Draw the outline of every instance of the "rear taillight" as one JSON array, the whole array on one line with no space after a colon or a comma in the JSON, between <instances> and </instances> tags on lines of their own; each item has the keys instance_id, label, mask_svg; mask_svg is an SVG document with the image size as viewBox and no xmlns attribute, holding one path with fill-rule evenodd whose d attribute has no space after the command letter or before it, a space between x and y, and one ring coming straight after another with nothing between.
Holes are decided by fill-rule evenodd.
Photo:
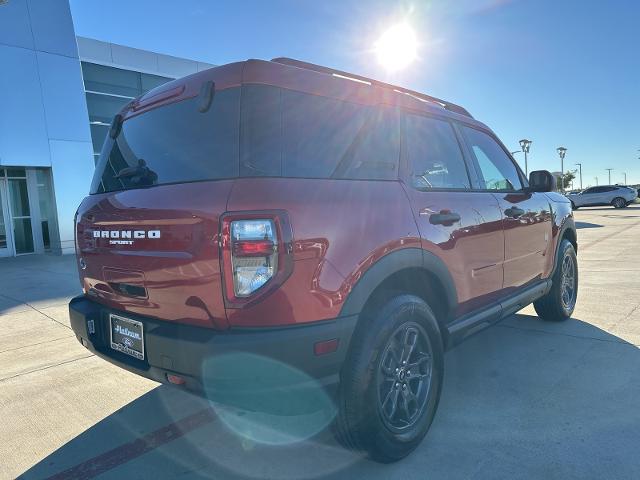
<instances>
[{"instance_id":1,"label":"rear taillight","mask_svg":"<svg viewBox=\"0 0 640 480\"><path fill-rule=\"evenodd\" d=\"M249 296L268 282L277 270L277 239L275 233L275 226L272 220L264 219L256 220L236 220L231 222L231 262L234 292L235 296L240 298Z\"/></svg>"},{"instance_id":2,"label":"rear taillight","mask_svg":"<svg viewBox=\"0 0 640 480\"><path fill-rule=\"evenodd\" d=\"M292 244L291 231L286 213L269 211L270 212L256 212L227 214L223 216L221 233L222 257L226 302L228 307L241 307L261 297L279 286L290 275L292 268Z\"/></svg>"}]
</instances>

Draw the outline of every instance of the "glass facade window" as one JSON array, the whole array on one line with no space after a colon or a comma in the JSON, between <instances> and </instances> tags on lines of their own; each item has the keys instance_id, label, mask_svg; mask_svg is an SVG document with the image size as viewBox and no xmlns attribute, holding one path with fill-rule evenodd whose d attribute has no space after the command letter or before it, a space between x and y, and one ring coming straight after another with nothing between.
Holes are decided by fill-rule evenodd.
<instances>
[{"instance_id":1,"label":"glass facade window","mask_svg":"<svg viewBox=\"0 0 640 480\"><path fill-rule=\"evenodd\" d=\"M0 171L0 256L40 252L59 248L56 211L51 178L51 169L45 168L2 167Z\"/></svg>"},{"instance_id":2,"label":"glass facade window","mask_svg":"<svg viewBox=\"0 0 640 480\"><path fill-rule=\"evenodd\" d=\"M55 230L56 218L52 184L50 171L43 169L36 169L36 180L38 195L38 201L43 243L45 250L51 250L51 239L55 237Z\"/></svg>"},{"instance_id":3,"label":"glass facade window","mask_svg":"<svg viewBox=\"0 0 640 480\"><path fill-rule=\"evenodd\" d=\"M94 161L97 161L113 117L128 103L133 99L162 84L173 79L165 77L85 62L82 62L82 68L90 123L94 157Z\"/></svg>"},{"instance_id":4,"label":"glass facade window","mask_svg":"<svg viewBox=\"0 0 640 480\"><path fill-rule=\"evenodd\" d=\"M116 68L95 64L82 62L82 70L85 87L85 90L124 96L134 97L138 95L141 87L139 73L132 71Z\"/></svg>"},{"instance_id":5,"label":"glass facade window","mask_svg":"<svg viewBox=\"0 0 640 480\"><path fill-rule=\"evenodd\" d=\"M7 235L7 221L5 218L6 200L6 196L5 192L6 190L4 176L4 170L0 168L0 250L5 250L9 248L8 240Z\"/></svg>"},{"instance_id":6,"label":"glass facade window","mask_svg":"<svg viewBox=\"0 0 640 480\"><path fill-rule=\"evenodd\" d=\"M31 221L31 216L26 178L9 178L8 183L10 211L13 223L14 242L16 254L30 253L34 252L34 242Z\"/></svg>"},{"instance_id":7,"label":"glass facade window","mask_svg":"<svg viewBox=\"0 0 640 480\"><path fill-rule=\"evenodd\" d=\"M20 168L10 167L6 169L6 175L11 178L26 178L26 172L25 168Z\"/></svg>"}]
</instances>

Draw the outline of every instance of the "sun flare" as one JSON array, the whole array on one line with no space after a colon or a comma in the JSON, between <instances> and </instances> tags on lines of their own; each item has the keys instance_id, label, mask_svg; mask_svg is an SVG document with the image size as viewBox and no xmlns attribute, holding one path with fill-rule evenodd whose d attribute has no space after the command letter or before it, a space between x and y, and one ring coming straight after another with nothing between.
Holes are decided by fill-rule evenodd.
<instances>
[{"instance_id":1,"label":"sun flare","mask_svg":"<svg viewBox=\"0 0 640 480\"><path fill-rule=\"evenodd\" d=\"M417 49L418 45L417 38L413 29L407 23L401 23L393 26L384 32L374 45L374 47L379 63L386 69L390 71L395 71L403 69L413 62L417 57Z\"/></svg>"}]
</instances>

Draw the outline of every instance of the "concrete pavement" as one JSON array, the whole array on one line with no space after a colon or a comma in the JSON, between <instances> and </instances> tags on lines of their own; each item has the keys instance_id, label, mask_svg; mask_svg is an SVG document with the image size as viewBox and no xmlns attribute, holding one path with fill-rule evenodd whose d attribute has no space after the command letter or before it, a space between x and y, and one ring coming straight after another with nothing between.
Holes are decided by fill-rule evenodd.
<instances>
[{"instance_id":1,"label":"concrete pavement","mask_svg":"<svg viewBox=\"0 0 640 480\"><path fill-rule=\"evenodd\" d=\"M579 229L580 290L574 318L561 324L541 322L531 307L476 335L447 354L444 391L432 430L416 452L398 464L380 465L338 447L325 430L308 439L297 438L293 425L323 421L313 417L276 418L217 407L211 408L206 401L132 375L88 354L77 342L68 327L66 303L79 289L72 257L36 257L0 260L0 459L0 478L12 478L23 473L25 478L152 478L402 478L459 479L470 478L640 478L640 319L640 250L635 246L640 235L640 205L621 210L606 208L581 209L575 213Z\"/></svg>"}]
</instances>

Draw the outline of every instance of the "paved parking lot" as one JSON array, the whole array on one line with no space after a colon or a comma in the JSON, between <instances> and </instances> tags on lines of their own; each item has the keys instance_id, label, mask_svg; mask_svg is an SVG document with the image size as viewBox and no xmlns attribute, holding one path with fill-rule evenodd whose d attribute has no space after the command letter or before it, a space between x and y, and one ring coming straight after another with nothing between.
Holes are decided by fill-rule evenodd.
<instances>
[{"instance_id":1,"label":"paved parking lot","mask_svg":"<svg viewBox=\"0 0 640 480\"><path fill-rule=\"evenodd\" d=\"M12 478L24 473L24 478L259 478L299 479L314 478L427 478L432 479L499 478L640 478L640 248L640 204L619 211L604 207L578 210L580 291L574 319L558 325L539 321L531 307L476 335L447 354L444 392L432 430L418 450L399 464L382 466L340 449L325 431L303 441L296 436L293 426L313 424L314 418L273 419L255 414L212 408L203 400L130 374L92 356L78 344L69 327L66 303L79 289L72 257L25 257L0 261L0 478Z\"/></svg>"}]
</instances>

